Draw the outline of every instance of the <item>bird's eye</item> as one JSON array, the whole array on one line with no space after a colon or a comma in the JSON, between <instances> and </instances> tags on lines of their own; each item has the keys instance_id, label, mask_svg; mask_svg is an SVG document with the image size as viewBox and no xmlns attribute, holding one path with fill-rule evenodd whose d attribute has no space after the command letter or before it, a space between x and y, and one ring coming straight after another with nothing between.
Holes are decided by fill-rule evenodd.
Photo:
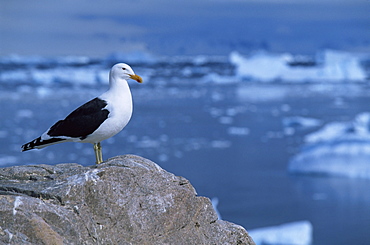
<instances>
[{"instance_id":1,"label":"bird's eye","mask_svg":"<svg viewBox=\"0 0 370 245\"><path fill-rule=\"evenodd\" d=\"M126 68L122 68L122 70L126 70Z\"/></svg>"}]
</instances>

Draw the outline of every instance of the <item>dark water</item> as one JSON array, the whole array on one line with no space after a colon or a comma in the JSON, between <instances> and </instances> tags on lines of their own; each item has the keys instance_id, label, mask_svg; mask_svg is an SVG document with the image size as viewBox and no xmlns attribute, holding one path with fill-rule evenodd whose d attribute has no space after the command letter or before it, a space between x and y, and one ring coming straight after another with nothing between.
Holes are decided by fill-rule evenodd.
<instances>
[{"instance_id":1,"label":"dark water","mask_svg":"<svg viewBox=\"0 0 370 245\"><path fill-rule=\"evenodd\" d=\"M187 178L195 187L199 195L219 198L218 208L224 220L231 221L250 229L303 220L309 220L313 226L313 244L367 244L370 240L370 180L311 176L295 176L287 174L287 166L290 158L299 151L304 135L319 128L302 129L287 135L284 130L282 119L291 116L300 116L318 118L324 122L351 120L357 114L368 110L370 98L369 87L361 84L347 85L299 84L214 84L171 86L166 87L149 85L145 87L141 85L133 86L134 108L134 115L129 125L118 135L102 143L104 159L123 154L135 154L151 159L167 170ZM36 163L54 164L64 162L75 162L87 165L94 164L93 148L90 144L67 143L48 147L44 149L21 153L20 145L40 135L53 123L87 100L101 93L103 89L94 89L69 88L56 91L37 91L30 89L1 92L0 107L2 111L0 125L0 166Z\"/></svg>"}]
</instances>

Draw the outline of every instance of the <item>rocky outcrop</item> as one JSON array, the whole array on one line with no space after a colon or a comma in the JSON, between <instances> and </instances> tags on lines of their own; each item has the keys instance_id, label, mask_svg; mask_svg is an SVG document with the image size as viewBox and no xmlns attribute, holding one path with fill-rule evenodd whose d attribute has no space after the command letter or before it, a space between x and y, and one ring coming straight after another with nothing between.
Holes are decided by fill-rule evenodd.
<instances>
[{"instance_id":1,"label":"rocky outcrop","mask_svg":"<svg viewBox=\"0 0 370 245\"><path fill-rule=\"evenodd\" d=\"M219 220L208 198L198 196L189 181L165 171L156 164L146 159L131 155L126 155L113 158L99 165L86 167L76 164L41 165L19 166L0 169L0 244L151 244L255 244L242 227L225 221Z\"/></svg>"}]
</instances>

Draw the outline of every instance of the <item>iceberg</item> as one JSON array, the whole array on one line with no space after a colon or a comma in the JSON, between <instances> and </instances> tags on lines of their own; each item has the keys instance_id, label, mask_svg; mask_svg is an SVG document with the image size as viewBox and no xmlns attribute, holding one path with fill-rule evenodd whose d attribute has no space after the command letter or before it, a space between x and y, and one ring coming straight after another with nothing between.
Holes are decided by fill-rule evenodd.
<instances>
[{"instance_id":1,"label":"iceberg","mask_svg":"<svg viewBox=\"0 0 370 245\"><path fill-rule=\"evenodd\" d=\"M312 239L313 229L312 224L308 221L298 221L296 222L288 223L277 226L267 227L255 229L248 230L249 234L257 245L309 245L312 243Z\"/></svg>"},{"instance_id":2,"label":"iceberg","mask_svg":"<svg viewBox=\"0 0 370 245\"><path fill-rule=\"evenodd\" d=\"M19 85L42 86L73 86L77 85L94 87L107 81L107 75L112 64L118 62L126 62L132 64L140 75L145 77L147 81L154 81L158 84L203 84L234 85L248 79L257 82L268 82L281 81L296 82L317 81L321 82L330 81L336 82L341 81L365 81L370 73L370 57L353 53L328 50L313 57L293 55L288 53L282 54L276 54L265 52L257 52L250 56L246 57L234 51L228 56L209 56L205 55L165 57L139 50L125 53L116 52L104 57L66 56L45 57L41 56L24 56L16 55L0 56L0 86L14 87ZM258 96L266 97L266 92L271 97L286 96L286 89L277 92L275 87L273 91L267 91L265 87Z\"/></svg>"},{"instance_id":3,"label":"iceberg","mask_svg":"<svg viewBox=\"0 0 370 245\"><path fill-rule=\"evenodd\" d=\"M229 57L230 62L236 67L236 76L242 79L253 80L264 82L280 81L297 82L328 81L332 82L353 81L365 81L367 77L365 69L361 64L364 58L363 56L352 53L339 51L328 50L316 55L316 59L312 60L308 58L296 57L289 53L279 54L273 54L261 51L255 53L248 57L243 56L237 52L232 52Z\"/></svg>"},{"instance_id":4,"label":"iceberg","mask_svg":"<svg viewBox=\"0 0 370 245\"><path fill-rule=\"evenodd\" d=\"M333 122L326 125L318 131L305 136L305 144L302 148L300 153L293 157L290 161L288 169L290 173L299 174L311 174L329 176L337 176L353 178L370 178L370 113L365 112L356 116L355 120L348 122Z\"/></svg>"}]
</instances>

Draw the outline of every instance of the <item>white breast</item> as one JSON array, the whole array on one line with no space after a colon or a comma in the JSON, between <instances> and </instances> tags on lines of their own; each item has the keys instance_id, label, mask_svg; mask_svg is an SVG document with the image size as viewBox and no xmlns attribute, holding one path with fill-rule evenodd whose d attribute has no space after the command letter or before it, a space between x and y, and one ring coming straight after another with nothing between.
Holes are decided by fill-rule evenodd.
<instances>
[{"instance_id":1,"label":"white breast","mask_svg":"<svg viewBox=\"0 0 370 245\"><path fill-rule=\"evenodd\" d=\"M131 118L133 109L132 98L130 90L126 80L123 80L111 87L106 93L102 94L99 98L104 100L107 102L107 106L103 109L107 109L109 112L108 118L103 122L97 130L81 142L96 143L109 138L115 135L121 131L128 123Z\"/></svg>"}]
</instances>

